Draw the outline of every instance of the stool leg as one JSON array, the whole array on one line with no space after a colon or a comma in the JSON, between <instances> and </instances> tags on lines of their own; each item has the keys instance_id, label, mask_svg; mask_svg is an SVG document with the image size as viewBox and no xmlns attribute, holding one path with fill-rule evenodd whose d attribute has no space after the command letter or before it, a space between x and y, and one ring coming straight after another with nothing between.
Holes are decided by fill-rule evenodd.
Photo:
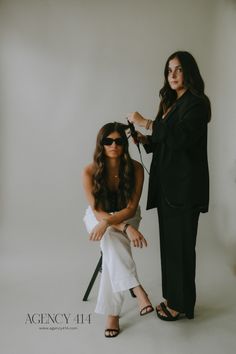
<instances>
[{"instance_id":1,"label":"stool leg","mask_svg":"<svg viewBox=\"0 0 236 354\"><path fill-rule=\"evenodd\" d=\"M91 279L87 289L83 298L83 301L87 301L87 300L92 288L97 276L99 271L101 270L102 262L102 255L101 255L96 267L96 268Z\"/></svg>"},{"instance_id":2,"label":"stool leg","mask_svg":"<svg viewBox=\"0 0 236 354\"><path fill-rule=\"evenodd\" d=\"M136 296L133 291L133 289L129 289L130 293L133 298L136 298Z\"/></svg>"}]
</instances>

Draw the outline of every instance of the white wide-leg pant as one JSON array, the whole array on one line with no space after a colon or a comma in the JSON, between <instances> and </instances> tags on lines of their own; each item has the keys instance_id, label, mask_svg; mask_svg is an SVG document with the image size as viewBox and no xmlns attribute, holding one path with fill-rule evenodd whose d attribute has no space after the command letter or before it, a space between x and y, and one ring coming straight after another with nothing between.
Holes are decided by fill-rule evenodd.
<instances>
[{"instance_id":1,"label":"white wide-leg pant","mask_svg":"<svg viewBox=\"0 0 236 354\"><path fill-rule=\"evenodd\" d=\"M100 242L100 246L103 254L102 263L102 272L97 302L95 310L96 313L119 316L120 314L124 298L124 291L137 286L140 284L138 278L134 261L132 255L130 242L127 236L112 227L108 227L106 232ZM98 222L90 206L88 207L83 220L84 220L87 231L90 233ZM136 228L138 228L141 218L140 206L138 207L135 216L132 218L125 221Z\"/></svg>"}]
</instances>

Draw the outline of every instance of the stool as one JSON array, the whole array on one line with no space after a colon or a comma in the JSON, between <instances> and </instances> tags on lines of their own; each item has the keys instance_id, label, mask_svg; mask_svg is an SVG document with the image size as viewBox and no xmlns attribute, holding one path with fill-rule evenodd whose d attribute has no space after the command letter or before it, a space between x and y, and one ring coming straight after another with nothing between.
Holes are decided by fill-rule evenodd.
<instances>
[{"instance_id":1,"label":"stool","mask_svg":"<svg viewBox=\"0 0 236 354\"><path fill-rule=\"evenodd\" d=\"M98 272L102 272L102 253L101 251L101 255L98 262L94 272L92 276L86 291L83 298L83 301L87 301L89 295L91 291L98 274ZM132 297L136 297L132 289L129 289L130 293Z\"/></svg>"}]
</instances>

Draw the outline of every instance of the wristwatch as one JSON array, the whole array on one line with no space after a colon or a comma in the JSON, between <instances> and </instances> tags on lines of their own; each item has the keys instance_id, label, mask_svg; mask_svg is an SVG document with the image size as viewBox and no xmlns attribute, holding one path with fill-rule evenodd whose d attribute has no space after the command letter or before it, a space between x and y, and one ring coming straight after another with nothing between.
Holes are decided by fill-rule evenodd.
<instances>
[{"instance_id":1,"label":"wristwatch","mask_svg":"<svg viewBox=\"0 0 236 354\"><path fill-rule=\"evenodd\" d=\"M123 232L123 233L127 235L126 229L127 231L128 226L129 226L131 225L127 223L124 225Z\"/></svg>"}]
</instances>

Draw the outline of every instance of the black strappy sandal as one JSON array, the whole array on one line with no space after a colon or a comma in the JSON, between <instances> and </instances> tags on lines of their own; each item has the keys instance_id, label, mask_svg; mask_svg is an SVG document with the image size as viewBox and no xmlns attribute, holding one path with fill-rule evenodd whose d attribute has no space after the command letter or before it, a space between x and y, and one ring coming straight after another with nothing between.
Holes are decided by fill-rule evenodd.
<instances>
[{"instance_id":1,"label":"black strappy sandal","mask_svg":"<svg viewBox=\"0 0 236 354\"><path fill-rule=\"evenodd\" d=\"M162 320L167 321L175 321L179 319L180 317L180 313L176 314L178 315L173 316L170 311L166 308L166 305L162 302L160 305L162 309L162 311L167 315L165 316L164 316L160 314L160 310L156 309L157 316Z\"/></svg>"},{"instance_id":2,"label":"black strappy sandal","mask_svg":"<svg viewBox=\"0 0 236 354\"><path fill-rule=\"evenodd\" d=\"M163 305L165 308L166 306L165 302L161 302L158 306L160 306L160 308L159 310L156 306L156 311L161 311L163 309Z\"/></svg>"},{"instance_id":3,"label":"black strappy sandal","mask_svg":"<svg viewBox=\"0 0 236 354\"><path fill-rule=\"evenodd\" d=\"M104 334L106 338L114 338L114 337L118 336L119 332L120 334L120 329L105 329L105 330ZM109 332L109 334L106 334L106 332ZM110 333L113 332L114 332L114 334Z\"/></svg>"},{"instance_id":4,"label":"black strappy sandal","mask_svg":"<svg viewBox=\"0 0 236 354\"><path fill-rule=\"evenodd\" d=\"M148 305L144 307L140 310L140 316L143 316L148 314L154 311L154 309L152 305Z\"/></svg>"}]
</instances>

